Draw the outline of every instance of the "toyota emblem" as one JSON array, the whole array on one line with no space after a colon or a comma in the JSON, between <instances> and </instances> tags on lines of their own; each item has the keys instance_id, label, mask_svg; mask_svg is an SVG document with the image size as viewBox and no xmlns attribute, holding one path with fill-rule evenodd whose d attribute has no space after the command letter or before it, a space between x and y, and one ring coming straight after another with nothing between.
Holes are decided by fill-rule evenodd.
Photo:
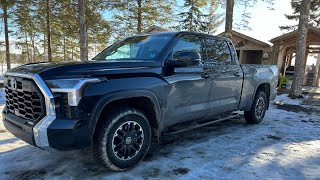
<instances>
[{"instance_id":1,"label":"toyota emblem","mask_svg":"<svg viewBox=\"0 0 320 180\"><path fill-rule=\"evenodd\" d=\"M13 90L16 90L17 88L17 82L16 78L12 77L10 80L10 85Z\"/></svg>"}]
</instances>

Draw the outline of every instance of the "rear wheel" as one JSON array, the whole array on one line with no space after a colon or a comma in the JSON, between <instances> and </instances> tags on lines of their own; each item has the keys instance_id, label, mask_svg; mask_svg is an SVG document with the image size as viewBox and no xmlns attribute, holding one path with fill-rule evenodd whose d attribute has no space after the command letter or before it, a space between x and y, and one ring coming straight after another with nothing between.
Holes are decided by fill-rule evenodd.
<instances>
[{"instance_id":1,"label":"rear wheel","mask_svg":"<svg viewBox=\"0 0 320 180\"><path fill-rule=\"evenodd\" d=\"M250 124L256 124L260 123L263 119L265 115L269 102L267 97L265 93L262 91L258 91L256 94L251 108L250 111L245 111L244 114L246 121Z\"/></svg>"},{"instance_id":2,"label":"rear wheel","mask_svg":"<svg viewBox=\"0 0 320 180\"><path fill-rule=\"evenodd\" d=\"M149 148L150 144L151 136L151 132L149 124L147 119L144 114L137 110L133 108L123 108L115 111L109 114L105 121L98 128L94 139L93 148L95 155L98 160L103 166L111 169L117 171L122 171L133 167L139 163L143 159Z\"/></svg>"}]
</instances>

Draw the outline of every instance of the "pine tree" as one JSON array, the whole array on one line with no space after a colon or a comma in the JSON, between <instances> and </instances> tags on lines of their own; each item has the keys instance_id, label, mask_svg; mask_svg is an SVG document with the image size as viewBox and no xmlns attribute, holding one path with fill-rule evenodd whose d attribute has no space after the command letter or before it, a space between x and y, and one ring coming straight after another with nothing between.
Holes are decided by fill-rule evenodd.
<instances>
[{"instance_id":1,"label":"pine tree","mask_svg":"<svg viewBox=\"0 0 320 180\"><path fill-rule=\"evenodd\" d=\"M225 31L225 35L226 37L230 37L230 39L232 35L233 19L233 14L234 4L234 0L227 0L226 10L226 14Z\"/></svg>"},{"instance_id":2,"label":"pine tree","mask_svg":"<svg viewBox=\"0 0 320 180\"><path fill-rule=\"evenodd\" d=\"M290 92L290 97L293 98L298 98L302 97L302 88L303 80L305 69L305 65L306 57L305 59L306 47L306 42L308 26L309 22L310 12L310 8L311 0L302 0L300 11L299 24L298 29L298 33L296 45L296 52L295 69L292 86Z\"/></svg>"},{"instance_id":3,"label":"pine tree","mask_svg":"<svg viewBox=\"0 0 320 180\"><path fill-rule=\"evenodd\" d=\"M16 28L15 36L19 42L16 43L16 47L22 50L25 63L32 62L44 61L48 60L48 48L47 9L46 5L47 1L39 0L19 0L14 11L14 24ZM75 60L79 59L80 55L79 40L80 36L79 29L79 0L49 0L50 12L50 40L52 61L62 61ZM103 48L108 42L110 35L110 27L109 22L104 19L102 15L103 5L104 4L103 0L87 0L87 6L85 12L85 16L87 20L85 24L85 32L87 35L87 43L86 48L95 52L89 54L95 54Z\"/></svg>"},{"instance_id":4,"label":"pine tree","mask_svg":"<svg viewBox=\"0 0 320 180\"><path fill-rule=\"evenodd\" d=\"M214 1L198 0L185 0L183 7L181 7L185 10L181 12L177 15L181 20L179 21L180 25L179 30L193 31L207 33L213 33L218 26L222 23L221 16L222 15L218 15L215 13L218 4Z\"/></svg>"},{"instance_id":5,"label":"pine tree","mask_svg":"<svg viewBox=\"0 0 320 180\"><path fill-rule=\"evenodd\" d=\"M6 55L7 69L9 69L11 68L10 53L10 49L9 32L8 23L9 15L8 10L14 6L15 2L14 0L1 0L0 3L0 5L3 11L4 26L5 34L5 39Z\"/></svg>"},{"instance_id":6,"label":"pine tree","mask_svg":"<svg viewBox=\"0 0 320 180\"><path fill-rule=\"evenodd\" d=\"M80 60L83 61L87 61L88 59L87 41L86 21L86 18L85 13L87 4L87 0L79 0L79 20L80 38L79 42L80 46Z\"/></svg>"},{"instance_id":7,"label":"pine tree","mask_svg":"<svg viewBox=\"0 0 320 180\"><path fill-rule=\"evenodd\" d=\"M310 26L319 27L320 29L320 0L311 0L310 7L310 11L309 18L308 22ZM297 21L299 20L300 13L301 7L301 0L292 0L291 2L291 6L293 10L293 14L291 15L284 15L288 18L286 19ZM298 24L296 25L294 25L280 26L280 29L285 30L296 30L298 26Z\"/></svg>"},{"instance_id":8,"label":"pine tree","mask_svg":"<svg viewBox=\"0 0 320 180\"><path fill-rule=\"evenodd\" d=\"M35 38L37 31L35 17L34 1L30 0L18 0L16 4L15 10L14 13L15 15L13 19L14 19L14 23L17 30L15 33L15 37L19 40L20 40L18 47L22 48L23 49L25 54L26 54L27 59L26 63L36 62L36 56Z\"/></svg>"},{"instance_id":9,"label":"pine tree","mask_svg":"<svg viewBox=\"0 0 320 180\"><path fill-rule=\"evenodd\" d=\"M113 18L112 27L114 27L114 31L118 35L114 38L118 39L126 36L129 34L134 34L143 32L147 28L153 25L159 25L163 26L170 23L172 14L172 7L174 3L175 5L175 0L160 0L156 1L150 0L121 0L109 5L110 10L111 9L114 14Z\"/></svg>"}]
</instances>

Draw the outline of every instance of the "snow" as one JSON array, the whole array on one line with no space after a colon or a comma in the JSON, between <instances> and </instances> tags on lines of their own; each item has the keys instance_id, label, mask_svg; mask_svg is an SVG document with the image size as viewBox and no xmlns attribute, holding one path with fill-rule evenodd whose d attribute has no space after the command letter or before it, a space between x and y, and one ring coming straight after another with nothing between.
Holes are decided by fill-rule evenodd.
<instances>
[{"instance_id":1,"label":"snow","mask_svg":"<svg viewBox=\"0 0 320 180\"><path fill-rule=\"evenodd\" d=\"M1 77L7 70L7 67L5 63L4 64L0 64L0 73ZM11 66L11 68L14 68L20 66L21 64L12 63Z\"/></svg>"},{"instance_id":2,"label":"snow","mask_svg":"<svg viewBox=\"0 0 320 180\"><path fill-rule=\"evenodd\" d=\"M320 123L319 112L310 113L287 111L278 108L277 104L271 104L263 123L256 125L248 125L244 119L225 121L198 129L174 135L169 135L163 138L160 144L153 144L146 158L137 166L129 171L118 173L99 167L88 151L71 151L67 152L45 151L31 146L16 138L5 130L0 120L0 179L127 179L252 179L315 179L320 177ZM276 101L293 105L299 105L301 100L289 100L285 94L277 97Z\"/></svg>"},{"instance_id":3,"label":"snow","mask_svg":"<svg viewBox=\"0 0 320 180\"><path fill-rule=\"evenodd\" d=\"M0 83L2 83L4 79L3 74L7 71L7 67L6 64L0 64ZM11 68L14 68L19 66L22 64L17 64L13 63L15 64L11 64Z\"/></svg>"},{"instance_id":4,"label":"snow","mask_svg":"<svg viewBox=\"0 0 320 180\"><path fill-rule=\"evenodd\" d=\"M303 101L303 99L293 99L289 98L288 94L281 94L283 95L278 95L274 101L273 102L280 104L286 104L297 105L301 105Z\"/></svg>"}]
</instances>

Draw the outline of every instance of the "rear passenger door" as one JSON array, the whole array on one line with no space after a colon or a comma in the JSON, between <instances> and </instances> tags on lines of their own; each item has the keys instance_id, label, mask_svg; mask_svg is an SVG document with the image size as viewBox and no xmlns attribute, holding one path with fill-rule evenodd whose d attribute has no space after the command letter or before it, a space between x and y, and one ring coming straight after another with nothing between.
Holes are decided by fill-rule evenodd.
<instances>
[{"instance_id":1,"label":"rear passenger door","mask_svg":"<svg viewBox=\"0 0 320 180\"><path fill-rule=\"evenodd\" d=\"M224 39L212 37L208 37L204 39L205 54L204 58L204 62L206 66L210 68L211 74L212 86L210 98L210 115L214 115L236 110L239 104L241 95L243 74L242 70L236 58L238 56L233 55L231 47L232 44Z\"/></svg>"}]
</instances>

